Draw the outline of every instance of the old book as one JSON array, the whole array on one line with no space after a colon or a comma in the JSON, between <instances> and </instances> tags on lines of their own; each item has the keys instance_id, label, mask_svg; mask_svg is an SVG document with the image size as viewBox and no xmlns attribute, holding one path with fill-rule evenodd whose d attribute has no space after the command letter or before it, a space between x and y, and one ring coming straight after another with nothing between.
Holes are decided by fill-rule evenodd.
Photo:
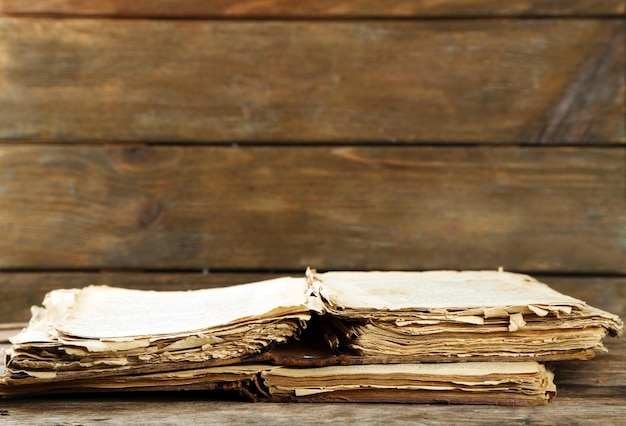
<instances>
[{"instance_id":1,"label":"old book","mask_svg":"<svg viewBox=\"0 0 626 426\"><path fill-rule=\"evenodd\" d=\"M253 401L294 402L366 402L427 403L440 402L462 404L535 405L546 404L556 393L552 372L543 365L536 362L485 362L345 365L303 368L260 364L240 364L165 372L106 377L88 377L71 380L25 378L7 394L12 396L45 393L101 392L106 391L171 391L176 390L235 391L244 398Z\"/></svg>"},{"instance_id":2,"label":"old book","mask_svg":"<svg viewBox=\"0 0 626 426\"><path fill-rule=\"evenodd\" d=\"M165 389L173 388L238 389L248 395L273 400L375 400L516 403L543 403L553 394L552 374L536 360L584 359L603 349L602 340L607 334L621 335L623 324L615 315L590 307L583 302L557 292L527 276L496 271L370 272L333 272L321 274L308 270L306 276L285 278L230 287L189 292L151 292L97 286L68 290L55 290L46 296L43 307L34 307L30 325L12 340L0 393L8 395L76 390Z\"/></svg>"},{"instance_id":3,"label":"old book","mask_svg":"<svg viewBox=\"0 0 626 426\"><path fill-rule=\"evenodd\" d=\"M284 278L237 286L188 292L165 292L132 290L102 286L90 286L82 289L56 290L46 295L42 307L32 307L33 314L29 326L11 340L13 344L7 365L13 376L21 374L41 378L54 377L60 380L79 378L88 373L89 377L168 371L236 363L244 357L260 352L272 344L284 342L297 335L311 317L308 284L304 278Z\"/></svg>"},{"instance_id":4,"label":"old book","mask_svg":"<svg viewBox=\"0 0 626 426\"><path fill-rule=\"evenodd\" d=\"M310 279L319 285L319 293L323 299L328 320L337 332L336 344L353 350L374 362L401 362L504 359L530 359L543 361L592 358L595 351L605 351L602 341L607 334L618 335L622 333L623 324L617 316L589 306L582 301L560 293L526 275L494 271L428 271L419 273L407 272L333 272L312 275Z\"/></svg>"},{"instance_id":5,"label":"old book","mask_svg":"<svg viewBox=\"0 0 626 426\"><path fill-rule=\"evenodd\" d=\"M270 397L280 401L334 402L432 402L519 405L534 405L545 404L556 392L552 373L542 365L536 362L462 362L458 363L384 364L374 364L312 368L269 368L261 372L261 382Z\"/></svg>"}]
</instances>

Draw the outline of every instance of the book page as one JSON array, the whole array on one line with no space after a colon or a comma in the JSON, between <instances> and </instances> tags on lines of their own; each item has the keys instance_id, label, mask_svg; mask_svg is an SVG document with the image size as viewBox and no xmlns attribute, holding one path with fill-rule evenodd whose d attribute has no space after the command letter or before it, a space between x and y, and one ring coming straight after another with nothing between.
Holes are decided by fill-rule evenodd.
<instances>
[{"instance_id":1,"label":"book page","mask_svg":"<svg viewBox=\"0 0 626 426\"><path fill-rule=\"evenodd\" d=\"M489 375L502 374L518 375L539 373L542 366L538 363L533 361L507 362L463 362L404 364L373 364L340 366L330 366L315 368L298 368L278 367L271 370L272 375L287 377L305 377L309 378L326 377L341 377L354 375L370 377L378 375L390 376L397 375L418 375L460 377L469 376L487 380Z\"/></svg>"},{"instance_id":2,"label":"book page","mask_svg":"<svg viewBox=\"0 0 626 426\"><path fill-rule=\"evenodd\" d=\"M337 366L303 369L280 367L261 372L265 385L272 394L296 397L308 397L318 395L340 393L337 400L341 400L348 395L357 396L354 392L359 392L365 400L385 402L394 401L393 393L400 391L412 391L405 395L409 401L417 401L420 395L428 400L423 390L435 396L439 392L444 392L454 401L453 395L466 402L465 398L468 394L481 395L485 402L489 400L489 393L496 399L506 395L507 402L519 396L531 398L535 403L545 404L556 392L552 374L543 365L532 362L479 362L457 363L382 364ZM374 391L383 391L378 394Z\"/></svg>"},{"instance_id":3,"label":"book page","mask_svg":"<svg viewBox=\"0 0 626 426\"><path fill-rule=\"evenodd\" d=\"M560 293L526 275L495 271L429 271L425 272L329 272L315 275L321 282L325 290L324 295L333 306L355 309L398 310L407 309L457 309L536 305L545 306L585 306L584 302Z\"/></svg>"},{"instance_id":4,"label":"book page","mask_svg":"<svg viewBox=\"0 0 626 426\"><path fill-rule=\"evenodd\" d=\"M74 303L67 308L65 318L54 317L56 329L68 335L84 338L99 339L167 335L197 331L240 321L253 320L258 318L279 317L300 312L307 313L307 281L303 278L284 277L260 282L228 287L189 291L142 291L100 286L87 287L76 293ZM49 301L43 303L48 310L53 309Z\"/></svg>"}]
</instances>

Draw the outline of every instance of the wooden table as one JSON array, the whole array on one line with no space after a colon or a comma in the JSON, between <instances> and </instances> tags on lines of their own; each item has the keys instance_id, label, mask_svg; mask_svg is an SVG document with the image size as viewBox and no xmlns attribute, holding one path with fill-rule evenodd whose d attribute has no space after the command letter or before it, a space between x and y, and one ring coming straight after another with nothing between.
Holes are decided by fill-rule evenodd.
<instances>
[{"instance_id":1,"label":"wooden table","mask_svg":"<svg viewBox=\"0 0 626 426\"><path fill-rule=\"evenodd\" d=\"M295 404L253 403L234 401L229 396L192 392L162 393L127 393L38 397L0 400L0 425L45 424L68 425L111 424L143 424L147 423L170 424L299 424L399 424L403 423L437 425L462 424L498 425L514 423L545 425L563 424L574 425L618 425L626 420L626 339L608 339L606 343L609 353L599 355L592 360L554 363L558 392L557 397L546 406L534 407L508 407L453 405L348 404ZM6 349L9 344L2 344L2 350Z\"/></svg>"}]
</instances>

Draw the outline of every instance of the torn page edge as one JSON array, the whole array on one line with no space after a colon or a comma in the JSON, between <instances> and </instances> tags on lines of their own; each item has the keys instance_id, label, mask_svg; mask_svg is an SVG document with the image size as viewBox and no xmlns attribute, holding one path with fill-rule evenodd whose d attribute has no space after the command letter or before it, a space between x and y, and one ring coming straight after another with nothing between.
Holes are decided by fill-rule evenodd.
<instances>
[{"instance_id":1,"label":"torn page edge","mask_svg":"<svg viewBox=\"0 0 626 426\"><path fill-rule=\"evenodd\" d=\"M307 266L305 274L308 285L307 294L307 300L306 304L308 309L319 315L322 315L326 313L326 309L324 299L324 295L326 294L326 290L321 281L315 275L316 271Z\"/></svg>"}]
</instances>

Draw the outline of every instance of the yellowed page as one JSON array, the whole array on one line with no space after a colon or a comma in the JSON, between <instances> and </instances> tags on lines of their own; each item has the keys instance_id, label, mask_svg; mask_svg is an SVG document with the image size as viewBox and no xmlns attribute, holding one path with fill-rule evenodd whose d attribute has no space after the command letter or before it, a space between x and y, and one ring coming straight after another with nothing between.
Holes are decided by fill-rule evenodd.
<instances>
[{"instance_id":1,"label":"yellowed page","mask_svg":"<svg viewBox=\"0 0 626 426\"><path fill-rule=\"evenodd\" d=\"M287 377L305 377L309 378L324 377L334 377L356 375L362 376L391 375L406 375L455 376L482 377L495 374L510 374L514 375L527 374L534 374L540 372L543 367L539 363L532 361L523 362L477 362L443 363L395 364L375 364L340 366L331 366L316 368L306 368L302 369L282 367L276 367L271 370L272 375Z\"/></svg>"},{"instance_id":2,"label":"yellowed page","mask_svg":"<svg viewBox=\"0 0 626 426\"><path fill-rule=\"evenodd\" d=\"M537 305L583 306L584 302L558 292L526 275L495 271L437 271L415 272L374 272L329 272L315 275L324 289L323 293L333 305L355 309L399 310L416 308L425 310L444 309L458 309Z\"/></svg>"},{"instance_id":3,"label":"yellowed page","mask_svg":"<svg viewBox=\"0 0 626 426\"><path fill-rule=\"evenodd\" d=\"M284 277L272 280L229 287L190 291L174 291L166 292L133 290L100 286L86 287L76 294L75 302L68 307L64 318L54 317L55 328L65 334L79 337L100 339L181 334L212 328L235 322L249 320L261 317L281 316L287 313L307 311L307 281L303 278Z\"/></svg>"}]
</instances>

